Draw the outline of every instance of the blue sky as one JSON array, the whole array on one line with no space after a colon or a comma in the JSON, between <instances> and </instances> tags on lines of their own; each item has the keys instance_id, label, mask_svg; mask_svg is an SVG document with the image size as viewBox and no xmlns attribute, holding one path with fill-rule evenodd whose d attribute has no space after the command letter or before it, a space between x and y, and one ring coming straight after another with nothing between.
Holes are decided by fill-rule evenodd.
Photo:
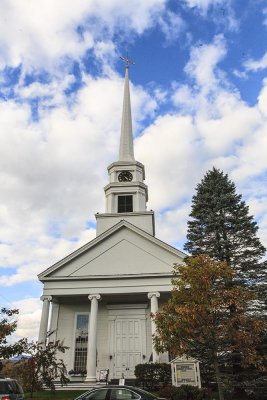
<instances>
[{"instance_id":1,"label":"blue sky","mask_svg":"<svg viewBox=\"0 0 267 400\"><path fill-rule=\"evenodd\" d=\"M124 66L119 57L127 55L137 63L130 68L131 90L136 159L145 164L149 196L148 208L156 211L156 236L182 250L185 239L186 224L195 187L206 171L214 166L223 169L236 184L238 193L242 194L259 225L259 235L263 244L267 247L267 183L267 0L80 0L23 0L2 0L0 4L0 182L1 186L0 207L0 305L21 308L17 336L36 336L40 317L42 285L37 281L37 274L96 236L94 213L104 211L104 187L108 180L106 166L118 158L124 73Z\"/></svg>"}]
</instances>

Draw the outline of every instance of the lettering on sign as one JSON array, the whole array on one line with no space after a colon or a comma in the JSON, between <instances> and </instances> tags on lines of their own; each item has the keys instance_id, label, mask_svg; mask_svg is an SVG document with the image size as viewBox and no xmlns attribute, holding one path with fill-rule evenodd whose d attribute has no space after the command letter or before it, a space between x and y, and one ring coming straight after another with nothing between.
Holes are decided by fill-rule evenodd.
<instances>
[{"instance_id":1,"label":"lettering on sign","mask_svg":"<svg viewBox=\"0 0 267 400\"><path fill-rule=\"evenodd\" d=\"M176 365L176 371L177 383L179 384L186 383L190 384L191 383L195 383L195 378L194 365L192 364L179 364L181 365Z\"/></svg>"}]
</instances>

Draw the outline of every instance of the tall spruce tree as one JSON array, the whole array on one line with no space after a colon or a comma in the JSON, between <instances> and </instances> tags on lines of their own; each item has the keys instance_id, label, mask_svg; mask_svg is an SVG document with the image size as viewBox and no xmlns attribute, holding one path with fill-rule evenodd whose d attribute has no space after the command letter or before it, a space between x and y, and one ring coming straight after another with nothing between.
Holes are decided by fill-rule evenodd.
<instances>
[{"instance_id":1,"label":"tall spruce tree","mask_svg":"<svg viewBox=\"0 0 267 400\"><path fill-rule=\"evenodd\" d=\"M249 213L249 208L242 199L241 195L237 194L235 185L224 172L214 168L207 172L201 182L196 186L196 193L193 197L192 202L191 218L188 223L187 241L184 248L193 255L206 254L218 261L224 261L231 266L235 273L235 277L232 281L232 285L241 284L254 290L258 299L250 303L250 312L266 320L266 306L267 290L266 283L267 273L266 262L259 261L266 252L257 235L258 228L257 224ZM242 371L240 354L233 352L231 360L234 376L244 383L250 381L255 383L262 379L262 372L254 370L248 376L246 371ZM266 336L259 346L258 350L260 355L266 348ZM234 307L231 311L235 313Z\"/></svg>"},{"instance_id":2,"label":"tall spruce tree","mask_svg":"<svg viewBox=\"0 0 267 400\"><path fill-rule=\"evenodd\" d=\"M221 170L214 168L207 172L202 180L196 187L196 193L193 197L192 202L192 210L190 214L191 220L188 221L188 226L187 241L184 248L193 255L206 254L218 261L225 261L234 269L238 281L248 286L261 289L266 276L266 264L259 261L265 253L265 249L257 236L258 226L249 213L249 208L242 199L241 195L237 194L235 184Z\"/></svg>"}]
</instances>

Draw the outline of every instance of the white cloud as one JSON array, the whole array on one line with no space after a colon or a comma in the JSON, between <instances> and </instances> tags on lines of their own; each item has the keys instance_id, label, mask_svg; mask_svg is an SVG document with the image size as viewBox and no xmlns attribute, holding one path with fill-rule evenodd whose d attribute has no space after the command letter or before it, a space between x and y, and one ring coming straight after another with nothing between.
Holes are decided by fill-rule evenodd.
<instances>
[{"instance_id":1,"label":"white cloud","mask_svg":"<svg viewBox=\"0 0 267 400\"><path fill-rule=\"evenodd\" d=\"M38 68L55 72L59 66L63 67L62 58L66 62L66 57L78 59L89 49L93 49L96 45L96 53L102 57L103 52L111 45L109 39L104 43L102 38L107 36L104 32L109 32L108 36L111 37L116 29L129 34L131 31L140 34L152 24L157 15L163 11L166 0L133 0L129 2L97 0L56 0L27 0L20 2L13 0L2 0L0 7L1 22L0 29L0 70L7 65L14 67L22 64L24 71L34 71ZM99 39L102 44L98 44Z\"/></svg>"},{"instance_id":2,"label":"white cloud","mask_svg":"<svg viewBox=\"0 0 267 400\"><path fill-rule=\"evenodd\" d=\"M234 75L239 78L242 79L247 79L248 77L248 76L247 72L238 70L239 69L235 69L232 71L233 75Z\"/></svg>"},{"instance_id":3,"label":"white cloud","mask_svg":"<svg viewBox=\"0 0 267 400\"><path fill-rule=\"evenodd\" d=\"M19 339L26 336L29 340L37 340L41 315L41 304L40 299L36 298L29 297L12 303L12 308L19 308L19 314L17 320L16 339Z\"/></svg>"},{"instance_id":4,"label":"white cloud","mask_svg":"<svg viewBox=\"0 0 267 400\"><path fill-rule=\"evenodd\" d=\"M218 84L219 79L221 82L221 75L220 77L218 71L216 68L218 63L223 59L226 54L226 44L224 39L222 35L216 35L212 44L201 44L198 46L193 48L191 51L190 59L185 68L185 72L194 79L199 87L201 87L204 92L208 92L213 87Z\"/></svg>"},{"instance_id":5,"label":"white cloud","mask_svg":"<svg viewBox=\"0 0 267 400\"><path fill-rule=\"evenodd\" d=\"M267 51L262 57L262 58L258 60L248 59L244 64L244 66L247 71L251 71L256 72L267 68Z\"/></svg>"},{"instance_id":6,"label":"white cloud","mask_svg":"<svg viewBox=\"0 0 267 400\"><path fill-rule=\"evenodd\" d=\"M175 13L171 11L167 11L165 15L164 15L159 18L159 24L162 31L165 36L166 42L167 44L174 41L178 39L181 33L185 28L185 23L179 14Z\"/></svg>"},{"instance_id":7,"label":"white cloud","mask_svg":"<svg viewBox=\"0 0 267 400\"><path fill-rule=\"evenodd\" d=\"M266 117L267 117L267 106L266 108L267 100L267 79L266 77L263 81L263 86L258 97L258 107L261 113Z\"/></svg>"},{"instance_id":8,"label":"white cloud","mask_svg":"<svg viewBox=\"0 0 267 400\"><path fill-rule=\"evenodd\" d=\"M191 210L189 202L185 202L184 204L181 204L176 208L168 210L165 212L156 214L156 236L160 235L161 239L183 251L183 246L187 231L187 224L188 216Z\"/></svg>"},{"instance_id":9,"label":"white cloud","mask_svg":"<svg viewBox=\"0 0 267 400\"><path fill-rule=\"evenodd\" d=\"M146 166L146 170L147 182L149 186L149 196L151 199L148 206L158 211L161 209L173 207L178 204L191 193L192 183L195 184L197 178L195 170L201 171L201 155L197 143L198 133L194 128L193 119L189 116L184 117L179 115L166 115L156 119L153 125L146 129L141 137L136 140L136 158L142 161ZM187 161L194 158L194 163L190 165Z\"/></svg>"},{"instance_id":10,"label":"white cloud","mask_svg":"<svg viewBox=\"0 0 267 400\"><path fill-rule=\"evenodd\" d=\"M256 106L250 106L241 99L239 93L225 82L218 66L219 61L226 55L226 49L223 38L218 37L211 44L192 51L190 60L185 70L195 80L196 84L193 88L188 85L174 85L172 99L177 108L177 112L157 117L152 125L145 130L143 136L136 141L136 151L138 158L146 165L147 181L149 188L149 208L155 209L157 217L157 235L170 243L182 243L185 236L186 225L191 197L194 193L194 188L201 179L206 171L214 166L224 170L237 185L237 193L244 193L244 197L251 203L257 201L264 205L267 195L266 187L263 183L267 172L266 149L266 135L267 129L266 118L267 86L265 80L257 102ZM254 213L261 227L259 235L266 246L267 233L267 223L261 215L265 213L261 208L262 214Z\"/></svg>"},{"instance_id":11,"label":"white cloud","mask_svg":"<svg viewBox=\"0 0 267 400\"><path fill-rule=\"evenodd\" d=\"M106 167L117 155L119 140L122 103L123 79L114 74L112 78L93 79L88 76L84 78L85 85L77 94L73 101L72 108L68 107L68 99L63 93L69 78L62 79L58 84L54 81L47 85L33 84L26 88L18 86L17 91L22 99L28 99L37 95L52 95L39 111L40 121L32 122L30 106L18 104L11 100L0 102L0 143L2 154L0 161L0 180L1 190L0 213L0 227L1 249L0 266L17 269L12 275L1 274L0 284L10 286L16 283L36 279L36 275L51 264L74 250L94 237L95 231L93 226L87 230L85 226L85 220L93 225L95 212L104 210L104 195L103 188L107 181ZM133 117L139 127L148 115L153 115L158 104L142 88L132 86Z\"/></svg>"},{"instance_id":12,"label":"white cloud","mask_svg":"<svg viewBox=\"0 0 267 400\"><path fill-rule=\"evenodd\" d=\"M217 26L223 27L224 30L233 31L237 31L239 27L239 20L235 16L234 11L231 5L231 0L183 0L186 6L197 11L201 16L209 19L214 21Z\"/></svg>"},{"instance_id":13,"label":"white cloud","mask_svg":"<svg viewBox=\"0 0 267 400\"><path fill-rule=\"evenodd\" d=\"M263 9L263 14L264 18L263 23L266 27L267 25L267 7Z\"/></svg>"},{"instance_id":14,"label":"white cloud","mask_svg":"<svg viewBox=\"0 0 267 400\"><path fill-rule=\"evenodd\" d=\"M214 6L219 4L223 4L229 2L226 0L185 0L186 3L188 7L195 7L206 10L211 6Z\"/></svg>"}]
</instances>

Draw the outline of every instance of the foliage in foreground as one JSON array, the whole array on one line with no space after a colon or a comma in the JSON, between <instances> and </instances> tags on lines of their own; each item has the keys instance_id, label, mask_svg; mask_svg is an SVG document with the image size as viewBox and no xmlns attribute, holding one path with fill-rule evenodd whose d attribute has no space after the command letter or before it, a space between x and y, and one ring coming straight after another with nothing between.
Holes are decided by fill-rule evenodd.
<instances>
[{"instance_id":1,"label":"foliage in foreground","mask_svg":"<svg viewBox=\"0 0 267 400\"><path fill-rule=\"evenodd\" d=\"M10 335L15 332L17 325L16 315L20 312L16 309L10 309L2 308L0 311L0 360L10 359L13 355L27 354L27 357L22 357L20 361L16 362L8 362L4 363L0 362L0 370L3 369L5 374L10 377L17 378L22 385L25 391L32 393L44 386L53 390L55 389L54 380L58 379L62 385L68 383L67 371L63 360L58 357L58 353L64 353L67 348L61 341L52 342L47 344L35 342L29 342L24 338L11 345L8 341Z\"/></svg>"},{"instance_id":2,"label":"foliage in foreground","mask_svg":"<svg viewBox=\"0 0 267 400\"><path fill-rule=\"evenodd\" d=\"M67 372L66 367L62 359L59 358L58 354L66 351L67 347L59 341L48 343L44 348L44 345L37 342L26 342L24 350L30 357L24 358L16 362L6 364L5 371L6 375L18 379L22 386L25 392L29 392L32 396L34 392L39 390L44 386L54 391L55 389L54 381L59 380L62 385L66 384L69 380L67 377Z\"/></svg>"},{"instance_id":3,"label":"foliage in foreground","mask_svg":"<svg viewBox=\"0 0 267 400\"><path fill-rule=\"evenodd\" d=\"M224 262L214 261L206 255L187 257L184 265L174 265L174 271L172 297L154 317L157 328L157 333L154 337L154 341L157 351L161 352L168 351L173 355L186 355L196 358L204 365L212 367L217 382L220 399L224 399L223 390L223 368L232 369L232 357L228 357L234 352L238 353L243 368L263 368L264 360L257 352L257 347L261 341L266 325L263 321L258 319L247 313L250 302L255 298L253 292L243 287L231 284L234 274L232 269ZM234 309L234 314L230 311Z\"/></svg>"},{"instance_id":4,"label":"foliage in foreground","mask_svg":"<svg viewBox=\"0 0 267 400\"><path fill-rule=\"evenodd\" d=\"M17 309L13 309L1 308L0 311L0 359L7 359L17 354L21 354L24 350L25 343L25 339L22 339L17 342L12 344L8 343L8 338L11 334L15 332L17 326L17 322L16 318L19 312Z\"/></svg>"}]
</instances>

